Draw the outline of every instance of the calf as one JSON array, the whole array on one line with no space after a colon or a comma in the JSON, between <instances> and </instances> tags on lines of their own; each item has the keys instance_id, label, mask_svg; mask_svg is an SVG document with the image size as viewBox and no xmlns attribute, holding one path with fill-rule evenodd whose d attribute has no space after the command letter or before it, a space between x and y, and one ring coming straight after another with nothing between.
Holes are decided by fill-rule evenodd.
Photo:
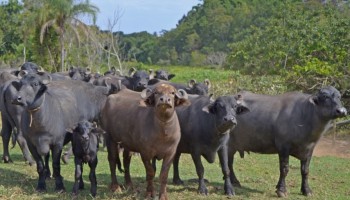
<instances>
[{"instance_id":1,"label":"calf","mask_svg":"<svg viewBox=\"0 0 350 200\"><path fill-rule=\"evenodd\" d=\"M84 120L79 122L76 127L72 131L72 143L75 165L75 182L73 188L73 194L76 195L78 194L78 189L83 189L84 185L82 177L83 169L83 163L88 163L90 168L90 172L89 177L91 185L90 191L92 196L95 197L96 195L97 183L96 178L96 174L95 172L98 161L97 155L98 147L98 133L94 124L88 121Z\"/></svg>"},{"instance_id":2,"label":"calf","mask_svg":"<svg viewBox=\"0 0 350 200\"><path fill-rule=\"evenodd\" d=\"M204 169L201 160L201 155L210 163L214 162L216 153L218 152L223 175L225 181L224 188L226 195L234 195L234 191L229 178L229 172L227 160L227 148L226 144L229 138L229 133L236 125L236 116L247 112L249 109L243 105L244 103L240 96L226 96L218 97L215 101L211 101L210 97L202 96L192 95L190 99L192 105L188 107L180 107L176 109L179 119L181 130L181 139L178 146L174 160L174 175L173 182L176 184L182 184L179 174L178 166L181 153L190 153L195 165L199 183L198 192L202 194L207 194L208 192L204 182Z\"/></svg>"},{"instance_id":3,"label":"calf","mask_svg":"<svg viewBox=\"0 0 350 200\"><path fill-rule=\"evenodd\" d=\"M321 136L328 128L332 120L346 115L347 111L342 105L340 99L340 94L338 90L331 86L322 88L314 95L305 94L297 92L293 92L275 96L261 95L248 92L241 93L250 109L250 113L237 117L238 126L233 130L228 144L229 154L229 161L231 182L240 185L233 170L233 155L238 151L243 157L244 151L248 151L267 154L273 154L277 153L279 157L280 175L276 188L276 192L279 197L287 196L285 180L288 172L289 155L293 156L300 160L302 181L301 182L301 193L306 196L311 195L312 192L308 185L309 166L314 148Z\"/></svg>"},{"instance_id":4,"label":"calf","mask_svg":"<svg viewBox=\"0 0 350 200\"><path fill-rule=\"evenodd\" d=\"M111 186L112 191L119 188L115 172L118 153L117 149L120 142L124 148L124 155L129 155L129 151L139 152L146 170L147 190L147 196L154 197L154 190L153 181L155 173L150 160L154 157L163 160L162 168L160 174L160 188L159 199L168 199L166 190L167 178L169 169L176 151L176 148L180 139L180 128L177 115L175 111L175 107L189 104L186 92L182 90L177 91L172 85L161 84L153 89L145 89L140 93L125 89L116 94L110 95L103 110L101 118L101 123L102 127L106 132L107 149L112 181ZM131 186L130 171L129 172L130 157L124 157L125 179L126 185Z\"/></svg>"}]
</instances>

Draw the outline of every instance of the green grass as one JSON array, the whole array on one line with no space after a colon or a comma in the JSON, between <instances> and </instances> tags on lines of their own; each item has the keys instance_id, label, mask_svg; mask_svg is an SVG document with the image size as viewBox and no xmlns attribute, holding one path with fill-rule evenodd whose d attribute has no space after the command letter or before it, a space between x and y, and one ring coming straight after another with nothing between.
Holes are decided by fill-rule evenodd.
<instances>
[{"instance_id":1,"label":"green grass","mask_svg":"<svg viewBox=\"0 0 350 200\"><path fill-rule=\"evenodd\" d=\"M300 194L300 183L301 181L299 165L299 161L293 158L290 159L290 171L287 177L288 199L349 199L350 193L350 160L331 157L314 157L311 163L309 183L314 192L313 197L309 198L305 197ZM47 193L38 193L34 191L37 183L37 176L36 167L25 164L18 146L11 150L11 155L14 162L9 164L0 163L0 199L72 199L71 192L74 179L74 169L73 158L68 165L62 165L62 174L64 178L64 182L67 192L62 194L58 194L54 192L54 180L47 180ZM277 155L269 155L251 154L246 155L244 159L237 158L235 167L237 175L243 187L241 188L235 188L236 196L232 199L277 199L275 192L275 188L278 178L278 160ZM167 189L170 199L228 199L224 194L222 176L218 161L212 164L208 164L203 158L202 160L205 167L205 177L209 182L207 186L209 190L209 196L204 196L197 193L197 181L194 181L197 177L194 166L190 156L185 154L181 157L180 164L180 174L185 183L183 186L175 186L171 184L172 176L172 169L170 170ZM98 151L99 163L97 169L98 188L96 199L143 199L146 185L145 180L145 171L143 165L139 156L132 156L131 174L134 185L134 190L124 190L120 192L112 193L108 188L110 181L110 175L106 151ZM92 199L89 193L90 184L88 180L88 174L89 168L85 164L84 171L85 190L79 193L79 199ZM118 173L118 179L122 184L124 181L122 175ZM158 177L159 173L157 173L156 184L158 191ZM158 162L158 168L161 162Z\"/></svg>"}]
</instances>

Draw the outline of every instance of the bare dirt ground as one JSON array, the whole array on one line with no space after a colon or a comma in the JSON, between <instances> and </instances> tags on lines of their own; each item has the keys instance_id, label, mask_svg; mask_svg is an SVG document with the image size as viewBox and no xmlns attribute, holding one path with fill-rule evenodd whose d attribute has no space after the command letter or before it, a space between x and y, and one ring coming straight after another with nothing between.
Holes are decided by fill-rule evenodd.
<instances>
[{"instance_id":1,"label":"bare dirt ground","mask_svg":"<svg viewBox=\"0 0 350 200\"><path fill-rule=\"evenodd\" d=\"M343 158L349 158L350 160L350 136L343 137L337 136L334 140L332 135L328 135L322 137L316 146L314 150L313 155L317 157L326 156L333 156Z\"/></svg>"}]
</instances>

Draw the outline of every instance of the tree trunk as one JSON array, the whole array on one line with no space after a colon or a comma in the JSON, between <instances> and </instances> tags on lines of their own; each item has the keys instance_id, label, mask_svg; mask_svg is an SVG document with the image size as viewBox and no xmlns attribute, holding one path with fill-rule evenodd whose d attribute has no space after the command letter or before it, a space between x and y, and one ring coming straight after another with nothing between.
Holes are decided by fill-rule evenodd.
<instances>
[{"instance_id":1,"label":"tree trunk","mask_svg":"<svg viewBox=\"0 0 350 200\"><path fill-rule=\"evenodd\" d=\"M64 47L64 42L63 33L60 37L61 52L61 70L59 71L63 72L64 68L64 60L65 54L64 56L65 52Z\"/></svg>"}]
</instances>

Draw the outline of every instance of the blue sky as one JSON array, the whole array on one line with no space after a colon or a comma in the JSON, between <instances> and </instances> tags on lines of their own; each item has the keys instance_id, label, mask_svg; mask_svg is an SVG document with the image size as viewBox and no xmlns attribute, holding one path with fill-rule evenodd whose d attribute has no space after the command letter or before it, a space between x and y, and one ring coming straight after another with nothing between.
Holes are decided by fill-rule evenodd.
<instances>
[{"instance_id":1,"label":"blue sky","mask_svg":"<svg viewBox=\"0 0 350 200\"><path fill-rule=\"evenodd\" d=\"M152 33L156 32L158 33L163 30L169 30L176 27L177 23L185 14L192 9L192 7L202 2L199 0L90 0L90 3L95 5L100 8L100 13L98 14L97 25L103 30L108 30L108 20L113 21L115 13L118 19L118 22L113 31L122 31L125 33L129 33L145 31Z\"/></svg>"}]
</instances>

